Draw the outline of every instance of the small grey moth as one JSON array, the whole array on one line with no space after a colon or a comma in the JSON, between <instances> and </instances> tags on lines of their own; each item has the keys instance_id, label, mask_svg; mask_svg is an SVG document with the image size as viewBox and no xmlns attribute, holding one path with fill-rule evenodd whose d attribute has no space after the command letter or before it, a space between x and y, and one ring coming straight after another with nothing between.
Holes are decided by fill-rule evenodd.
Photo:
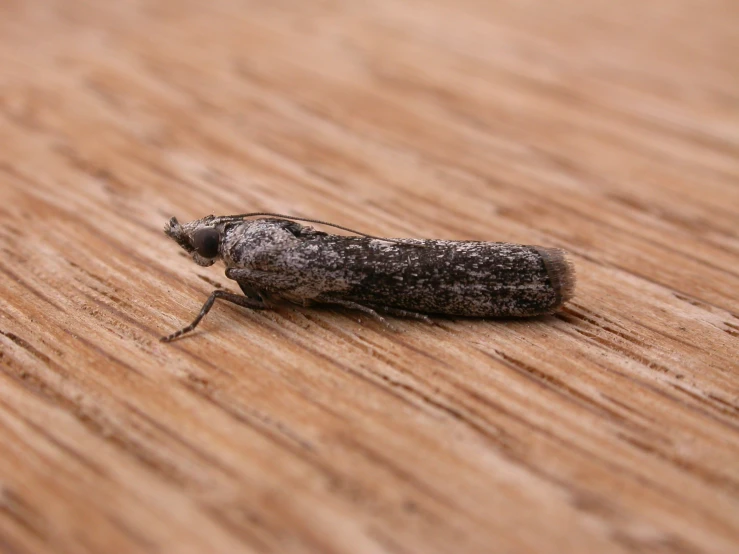
<instances>
[{"instance_id":1,"label":"small grey moth","mask_svg":"<svg viewBox=\"0 0 739 554\"><path fill-rule=\"evenodd\" d=\"M575 270L565 251L553 248L493 242L381 238L322 221L262 212L229 216L209 216L181 225L174 216L165 227L165 233L191 255L194 262L201 266L210 266L220 259L226 266L226 276L237 282L244 296L217 289L212 293L191 325L160 339L168 342L194 329L219 298L251 309L266 309L281 301L307 306L314 304L331 304L362 311L384 321L378 312L428 320L427 314L489 318L533 316L555 312L574 295ZM296 220L325 224L363 236L332 235L301 224Z\"/></svg>"}]
</instances>

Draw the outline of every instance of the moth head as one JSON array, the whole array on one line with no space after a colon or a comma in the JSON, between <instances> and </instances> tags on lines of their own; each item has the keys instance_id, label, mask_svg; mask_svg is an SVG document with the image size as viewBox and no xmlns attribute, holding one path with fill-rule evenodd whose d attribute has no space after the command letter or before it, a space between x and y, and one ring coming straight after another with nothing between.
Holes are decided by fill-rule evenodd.
<instances>
[{"instance_id":1,"label":"moth head","mask_svg":"<svg viewBox=\"0 0 739 554\"><path fill-rule=\"evenodd\" d=\"M220 258L222 230L217 224L213 215L202 219L183 224L179 223L175 217L171 218L164 228L164 232L192 256L193 261L202 266L210 266Z\"/></svg>"}]
</instances>

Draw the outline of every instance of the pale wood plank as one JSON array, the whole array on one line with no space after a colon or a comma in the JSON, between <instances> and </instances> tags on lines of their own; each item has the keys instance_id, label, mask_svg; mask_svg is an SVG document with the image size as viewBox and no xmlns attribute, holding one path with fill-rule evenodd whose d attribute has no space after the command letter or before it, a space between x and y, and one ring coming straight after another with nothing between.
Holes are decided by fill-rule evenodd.
<instances>
[{"instance_id":1,"label":"pale wood plank","mask_svg":"<svg viewBox=\"0 0 739 554\"><path fill-rule=\"evenodd\" d=\"M0 550L11 552L732 552L739 547L739 73L736 2L654 2L350 2L64 2L15 0L0 5ZM232 287L219 270L196 267L160 231L167 218L264 209L324 218L380 235L513 241L563 247L573 252L579 276L577 296L560 315L529 321L436 320L434 326L396 319L398 334L353 313L329 310L254 312L219 305L192 337L166 346L156 339L189 321L214 286Z\"/></svg>"}]
</instances>

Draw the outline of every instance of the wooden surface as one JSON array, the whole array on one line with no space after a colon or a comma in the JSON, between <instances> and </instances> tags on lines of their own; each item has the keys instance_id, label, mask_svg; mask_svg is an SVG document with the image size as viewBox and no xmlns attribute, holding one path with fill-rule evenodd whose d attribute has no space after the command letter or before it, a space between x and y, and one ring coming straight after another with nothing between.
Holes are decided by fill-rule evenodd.
<instances>
[{"instance_id":1,"label":"wooden surface","mask_svg":"<svg viewBox=\"0 0 739 554\"><path fill-rule=\"evenodd\" d=\"M738 552L739 533L739 3L728 0L504 1L449 0L136 2L3 0L0 7L0 552L170 552L519 553ZM166 219L267 209L326 219L380 235L511 241L563 247L572 251L579 277L577 296L562 314L530 321L394 320L399 333L342 310L254 312L220 304L189 339L166 345L156 339L190 321L214 286L236 289L218 268L196 267L161 231Z\"/></svg>"}]
</instances>

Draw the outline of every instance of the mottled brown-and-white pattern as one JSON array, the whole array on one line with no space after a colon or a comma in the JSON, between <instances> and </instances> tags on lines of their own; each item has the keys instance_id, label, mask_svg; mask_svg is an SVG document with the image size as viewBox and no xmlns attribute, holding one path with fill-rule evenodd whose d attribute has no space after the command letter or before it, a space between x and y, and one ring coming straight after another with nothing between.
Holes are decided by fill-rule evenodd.
<instances>
[{"instance_id":1,"label":"mottled brown-and-white pattern","mask_svg":"<svg viewBox=\"0 0 739 554\"><path fill-rule=\"evenodd\" d=\"M406 239L384 239L328 234L286 219L265 218L254 220L234 220L229 217L208 217L181 225L173 219L164 230L192 255L198 265L209 265L221 258L225 263L228 277L237 281L246 295L261 300L284 300L303 305L314 303L339 304L371 312L375 310L394 313L486 317L526 317L556 312L573 295L575 282L574 269L565 252L559 249L495 242Z\"/></svg>"}]
</instances>

